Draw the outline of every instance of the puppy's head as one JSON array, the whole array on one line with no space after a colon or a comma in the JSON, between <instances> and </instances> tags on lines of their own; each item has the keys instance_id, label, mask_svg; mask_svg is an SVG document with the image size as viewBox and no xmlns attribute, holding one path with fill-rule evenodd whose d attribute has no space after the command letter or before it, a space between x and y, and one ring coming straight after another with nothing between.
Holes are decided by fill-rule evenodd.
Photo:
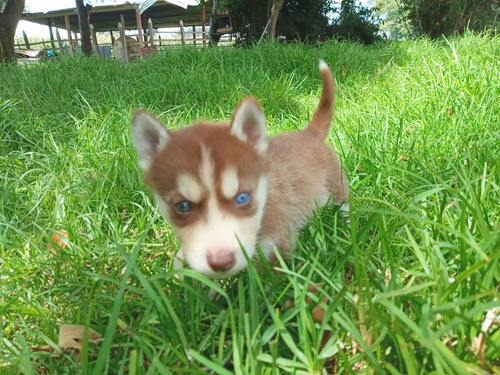
<instances>
[{"instance_id":1,"label":"puppy's head","mask_svg":"<svg viewBox=\"0 0 500 375\"><path fill-rule=\"evenodd\" d=\"M253 255L267 197L268 162L266 158L267 142L264 114L255 98L247 98L242 101L237 108L230 124L219 124L207 122L199 122L174 132L167 129L157 118L145 111L136 111L132 121L132 141L138 153L139 164L144 172L147 183L155 195L160 212L172 226L181 243L181 249L178 256L192 268L210 277L222 278L233 274L248 266L242 247L250 259Z\"/></svg>"}]
</instances>

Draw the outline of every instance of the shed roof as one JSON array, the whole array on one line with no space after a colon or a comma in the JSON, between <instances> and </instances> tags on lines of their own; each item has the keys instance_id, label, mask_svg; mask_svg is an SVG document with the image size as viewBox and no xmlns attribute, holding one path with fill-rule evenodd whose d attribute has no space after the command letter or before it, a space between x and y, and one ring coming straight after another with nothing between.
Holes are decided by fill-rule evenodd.
<instances>
[{"instance_id":1,"label":"shed roof","mask_svg":"<svg viewBox=\"0 0 500 375\"><path fill-rule=\"evenodd\" d=\"M162 27L172 27L179 26L179 21L182 20L185 26L201 24L201 8L196 0L156 0L153 4L146 9L142 13L146 19L151 18L155 28ZM126 29L136 29L136 12L139 1L109 0L104 0L93 6L90 15L90 22L94 27L96 31L104 31L117 30L121 13L124 16ZM51 22L53 26L60 28L65 28L64 16L68 15L70 20L71 30L77 32L79 31L77 10L76 6L71 8L47 11L48 12L23 13L22 18L24 20L46 25ZM205 6L208 15L212 7Z\"/></svg>"}]
</instances>

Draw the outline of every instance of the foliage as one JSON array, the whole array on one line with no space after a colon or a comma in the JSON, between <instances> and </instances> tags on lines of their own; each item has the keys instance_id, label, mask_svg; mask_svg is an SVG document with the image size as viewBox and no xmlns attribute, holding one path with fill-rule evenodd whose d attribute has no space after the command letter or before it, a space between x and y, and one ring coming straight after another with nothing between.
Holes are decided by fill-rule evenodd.
<instances>
[{"instance_id":1,"label":"foliage","mask_svg":"<svg viewBox=\"0 0 500 375\"><path fill-rule=\"evenodd\" d=\"M378 26L379 20L375 12L375 9L368 6L356 5L356 0L343 0L341 3L339 18L332 24L333 35L339 39L361 42L365 44L371 44L375 42L378 37L377 35L379 30Z\"/></svg>"},{"instance_id":2,"label":"foliage","mask_svg":"<svg viewBox=\"0 0 500 375\"><path fill-rule=\"evenodd\" d=\"M454 1L444 0L399 0L403 8L407 12L416 32L421 35L425 35L434 38L452 35L456 33L461 34L467 29L478 31L483 31L487 29L498 29L500 25L500 0L458 0Z\"/></svg>"},{"instance_id":3,"label":"foliage","mask_svg":"<svg viewBox=\"0 0 500 375\"><path fill-rule=\"evenodd\" d=\"M266 26L271 5L269 0L220 0L220 9L227 9L236 22L236 27L240 35L239 43L251 44L259 40Z\"/></svg>"},{"instance_id":4,"label":"foliage","mask_svg":"<svg viewBox=\"0 0 500 375\"><path fill-rule=\"evenodd\" d=\"M295 0L293 1L285 1L277 21L276 34L284 37L289 41L295 40L313 42L334 38L345 39L359 41L367 44L375 42L378 29L376 25L377 20L372 8L354 5L354 0L342 0L340 12L333 0ZM269 15L263 9L269 10L272 2L265 0L225 0L221 2L221 7L229 10L237 22L238 30L242 37L241 42L249 44L259 40L265 28ZM333 21L333 15L337 10L342 15Z\"/></svg>"},{"instance_id":5,"label":"foliage","mask_svg":"<svg viewBox=\"0 0 500 375\"><path fill-rule=\"evenodd\" d=\"M129 65L97 58L63 58L29 66L0 65L0 357L0 374L32 374L326 374L327 369L345 373L438 374L499 373L500 329L493 325L482 328L489 311L498 325L500 270L500 141L500 39L468 33L464 37L435 41L424 39L367 46L333 41L313 45L265 43L254 48L174 49ZM153 198L145 187L129 137L131 111L135 108L147 108L173 129L200 119L228 119L242 96L256 95L264 106L270 135L304 127L317 103L321 83L317 68L319 57L328 61L338 81L338 99L331 139L350 177L352 189L350 223L331 207L319 211L297 238L298 248L274 265L282 272L274 273L265 262L260 273L254 267L217 285L190 270L175 271L170 268L178 242L155 208ZM33 347L58 348L57 337L60 324L84 324L105 335L99 347L83 340L81 359L70 353L34 352ZM56 245L51 234L65 229L68 234L66 247ZM311 319L314 306L325 307L324 319L318 324ZM306 286L323 282L319 296L309 293ZM215 298L211 298L204 282L213 287Z\"/></svg>"},{"instance_id":6,"label":"foliage","mask_svg":"<svg viewBox=\"0 0 500 375\"><path fill-rule=\"evenodd\" d=\"M413 26L410 21L408 15L408 10L402 8L402 3L398 0L376 0L376 5L375 10L381 20L380 25L379 23L380 30L386 39L408 39L414 36Z\"/></svg>"},{"instance_id":7,"label":"foliage","mask_svg":"<svg viewBox=\"0 0 500 375\"><path fill-rule=\"evenodd\" d=\"M315 42L315 41L328 39L332 36L329 24L329 19L328 15L331 10L331 1L285 1L278 20L278 33L283 36L288 40L295 40Z\"/></svg>"}]
</instances>

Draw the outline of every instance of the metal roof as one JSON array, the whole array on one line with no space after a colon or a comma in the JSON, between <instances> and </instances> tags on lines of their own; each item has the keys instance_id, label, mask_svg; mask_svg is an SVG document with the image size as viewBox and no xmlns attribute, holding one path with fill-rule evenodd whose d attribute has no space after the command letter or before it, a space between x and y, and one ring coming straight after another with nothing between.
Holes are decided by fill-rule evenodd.
<instances>
[{"instance_id":1,"label":"metal roof","mask_svg":"<svg viewBox=\"0 0 500 375\"><path fill-rule=\"evenodd\" d=\"M118 30L118 23L122 14L124 15L126 29L136 29L136 11L142 14L145 19L152 18L154 28L165 27L174 27L179 26L179 21L182 20L185 26L196 25L201 25L201 17L202 9L197 0L146 0L142 1L138 0L133 1L117 0L94 0L88 2L93 4L90 15L90 21L96 31L103 31ZM77 10L76 6L71 8L32 13L27 12L23 14L21 19L28 21L46 25L51 22L54 27L65 29L64 15L68 15L70 20L71 30L77 32L79 31ZM210 14L211 6L206 5L206 15Z\"/></svg>"},{"instance_id":2,"label":"metal roof","mask_svg":"<svg viewBox=\"0 0 500 375\"><path fill-rule=\"evenodd\" d=\"M86 3L95 6L114 6L123 5L128 3L133 5L136 10L141 14L158 0L95 0L87 0ZM173 4L186 9L190 6L196 6L199 2L196 0L169 0L164 2Z\"/></svg>"}]
</instances>

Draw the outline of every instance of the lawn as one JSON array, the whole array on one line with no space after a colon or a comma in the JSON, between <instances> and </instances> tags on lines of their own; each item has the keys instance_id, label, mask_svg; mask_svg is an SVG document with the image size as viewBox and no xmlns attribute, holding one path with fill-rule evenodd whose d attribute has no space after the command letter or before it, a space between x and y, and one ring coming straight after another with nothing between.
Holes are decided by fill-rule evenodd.
<instances>
[{"instance_id":1,"label":"lawn","mask_svg":"<svg viewBox=\"0 0 500 375\"><path fill-rule=\"evenodd\" d=\"M0 65L0 374L323 374L327 373L352 374L483 374L500 373L500 37L469 34L454 39L390 42L367 46L333 41L317 45L263 45L250 48L175 49L129 65L95 58L63 58L28 67ZM269 135L304 127L315 108L322 87L317 67L320 57L329 62L338 84L337 106L329 144L335 147L351 181L351 213L348 221L332 207L319 210L298 237L298 248L275 265L281 272L274 272L266 263L216 284L191 270L173 270L173 258L179 245L167 223L161 218L139 170L129 134L131 114L135 108L146 108L172 128L182 127L200 118L223 120L230 117L238 100L247 95L257 95L267 116ZM101 343L88 342L86 332L75 353L58 351L59 326L67 324L84 325L104 335ZM314 322L312 313L318 304L325 316ZM308 285L320 285L317 295L308 291Z\"/></svg>"}]
</instances>

